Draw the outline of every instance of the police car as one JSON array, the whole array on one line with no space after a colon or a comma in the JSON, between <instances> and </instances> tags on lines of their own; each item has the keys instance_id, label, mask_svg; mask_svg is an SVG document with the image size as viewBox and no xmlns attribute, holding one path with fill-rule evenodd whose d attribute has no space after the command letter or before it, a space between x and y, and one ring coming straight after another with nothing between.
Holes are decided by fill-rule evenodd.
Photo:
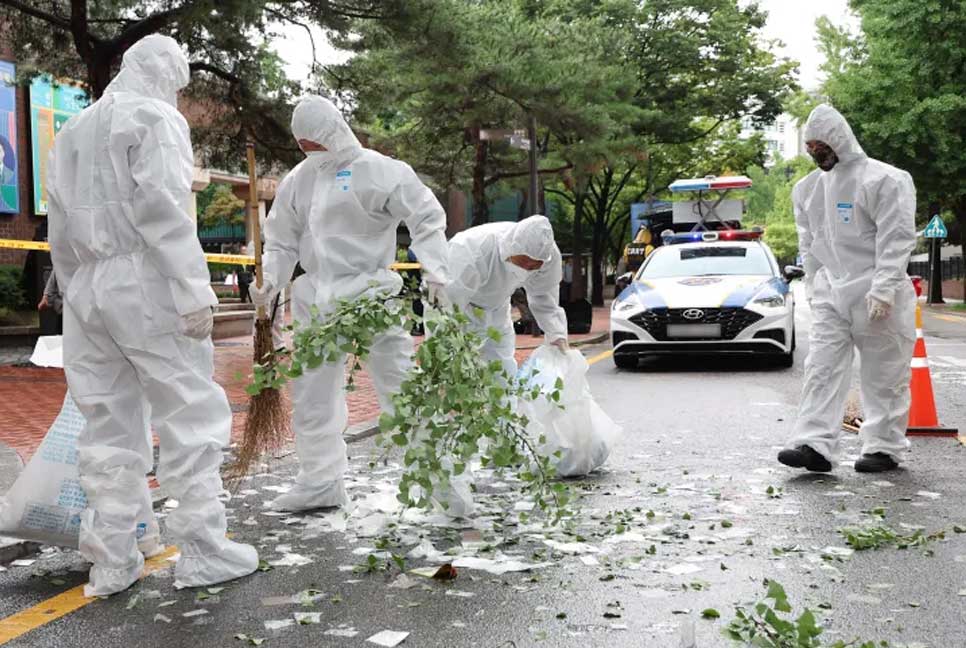
<instances>
[{"instance_id":1,"label":"police car","mask_svg":"<svg viewBox=\"0 0 966 648\"><path fill-rule=\"evenodd\" d=\"M620 368L635 368L642 356L715 353L759 355L773 358L781 366L792 367L795 347L794 302L788 282L805 274L797 266L787 266L782 273L774 255L761 238L761 231L724 230L669 233L662 236L664 244L653 251L635 275L633 281L612 304L611 331L615 364Z\"/></svg>"}]
</instances>

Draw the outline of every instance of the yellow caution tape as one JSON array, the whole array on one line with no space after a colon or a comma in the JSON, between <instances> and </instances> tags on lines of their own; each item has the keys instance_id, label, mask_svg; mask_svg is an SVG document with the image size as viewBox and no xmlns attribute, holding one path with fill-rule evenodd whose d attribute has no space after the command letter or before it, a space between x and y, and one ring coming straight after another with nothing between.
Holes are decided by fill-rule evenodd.
<instances>
[{"instance_id":1,"label":"yellow caution tape","mask_svg":"<svg viewBox=\"0 0 966 648\"><path fill-rule=\"evenodd\" d=\"M255 261L254 257L246 255L223 254L205 253L206 260L210 263L220 263L236 265L254 265ZM29 241L9 239L0 239L0 248L45 251L49 252L50 248L48 242L34 241ZM416 263L395 263L390 266L390 269L395 271L408 270L419 270L422 264Z\"/></svg>"}]
</instances>

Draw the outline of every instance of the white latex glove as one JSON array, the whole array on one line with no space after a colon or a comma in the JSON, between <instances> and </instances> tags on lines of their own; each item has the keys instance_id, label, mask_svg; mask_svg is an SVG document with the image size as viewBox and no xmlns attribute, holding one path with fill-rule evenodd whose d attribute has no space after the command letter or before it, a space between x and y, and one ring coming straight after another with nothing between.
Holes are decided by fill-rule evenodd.
<instances>
[{"instance_id":1,"label":"white latex glove","mask_svg":"<svg viewBox=\"0 0 966 648\"><path fill-rule=\"evenodd\" d=\"M249 289L249 294L256 308L264 307L266 309L270 309L275 295L275 290L268 282L264 282L261 288L257 288L253 282Z\"/></svg>"},{"instance_id":2,"label":"white latex glove","mask_svg":"<svg viewBox=\"0 0 966 648\"><path fill-rule=\"evenodd\" d=\"M549 344L556 349L561 353L566 354L570 349L570 347L567 338L558 338Z\"/></svg>"},{"instance_id":3,"label":"white latex glove","mask_svg":"<svg viewBox=\"0 0 966 648\"><path fill-rule=\"evenodd\" d=\"M870 321L879 321L887 319L890 316L892 307L889 303L882 301L870 295L867 297L868 315Z\"/></svg>"},{"instance_id":4,"label":"white latex glove","mask_svg":"<svg viewBox=\"0 0 966 648\"><path fill-rule=\"evenodd\" d=\"M444 284L434 281L427 281L426 284L428 300L430 305L442 308L447 308L451 306L451 302L446 294Z\"/></svg>"},{"instance_id":5,"label":"white latex glove","mask_svg":"<svg viewBox=\"0 0 966 648\"><path fill-rule=\"evenodd\" d=\"M200 340L207 338L211 335L213 327L213 311L209 306L205 308L185 315L181 319L181 331L185 336Z\"/></svg>"}]
</instances>

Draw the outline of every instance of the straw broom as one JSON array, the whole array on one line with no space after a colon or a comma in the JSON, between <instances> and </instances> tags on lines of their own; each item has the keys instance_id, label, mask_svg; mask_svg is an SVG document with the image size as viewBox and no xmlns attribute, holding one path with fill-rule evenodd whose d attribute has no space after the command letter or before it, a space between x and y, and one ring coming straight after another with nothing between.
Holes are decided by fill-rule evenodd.
<instances>
[{"instance_id":1,"label":"straw broom","mask_svg":"<svg viewBox=\"0 0 966 648\"><path fill-rule=\"evenodd\" d=\"M290 427L289 413L281 391L274 388L267 388L250 397L244 434L232 472L236 477L247 473L252 463L265 453L277 450L282 447L288 438ZM263 284L262 246L257 198L254 143L248 142L246 147L249 176L250 207L252 211L252 227L255 249L256 287L260 289ZM267 315L265 307L259 306L256 315L253 362L257 365L274 362L275 350L272 337L272 320L279 310L274 308L271 317Z\"/></svg>"}]
</instances>

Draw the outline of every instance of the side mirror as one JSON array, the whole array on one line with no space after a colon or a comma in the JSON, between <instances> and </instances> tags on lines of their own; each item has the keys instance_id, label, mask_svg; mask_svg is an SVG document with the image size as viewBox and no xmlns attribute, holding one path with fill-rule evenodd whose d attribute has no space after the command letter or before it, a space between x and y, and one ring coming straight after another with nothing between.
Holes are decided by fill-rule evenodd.
<instances>
[{"instance_id":1,"label":"side mirror","mask_svg":"<svg viewBox=\"0 0 966 648\"><path fill-rule=\"evenodd\" d=\"M788 265L784 267L783 273L785 280L789 282L795 279L799 279L804 277L805 273L804 269L798 266Z\"/></svg>"},{"instance_id":2,"label":"side mirror","mask_svg":"<svg viewBox=\"0 0 966 648\"><path fill-rule=\"evenodd\" d=\"M618 281L623 283L630 284L633 280L634 273L628 272L623 274L618 277Z\"/></svg>"}]
</instances>

